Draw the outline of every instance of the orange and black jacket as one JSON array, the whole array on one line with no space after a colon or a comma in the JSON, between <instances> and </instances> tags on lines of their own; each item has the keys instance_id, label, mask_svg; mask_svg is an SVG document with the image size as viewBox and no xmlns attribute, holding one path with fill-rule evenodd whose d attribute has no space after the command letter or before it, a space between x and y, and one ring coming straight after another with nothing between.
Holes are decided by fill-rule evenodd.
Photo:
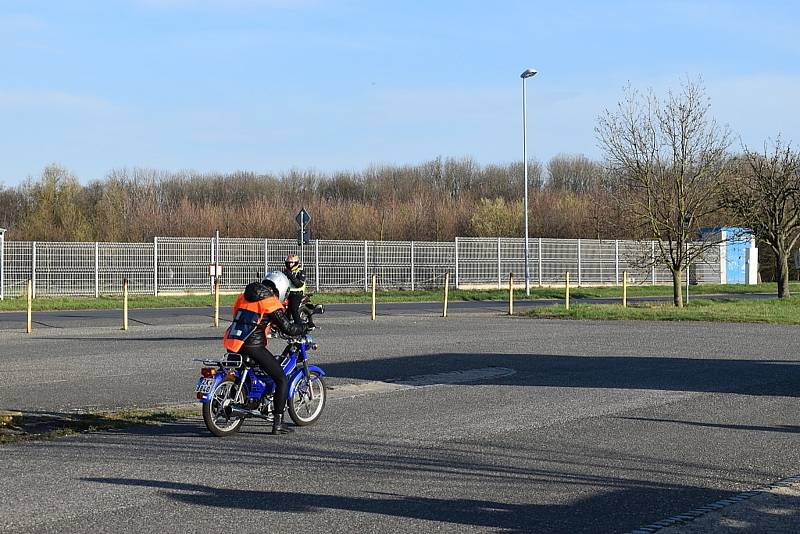
<instances>
[{"instance_id":1,"label":"orange and black jacket","mask_svg":"<svg viewBox=\"0 0 800 534\"><path fill-rule=\"evenodd\" d=\"M237 352L244 346L253 347L265 347L267 335L273 326L285 334L292 336L303 335L306 331L305 325L295 324L286 317L283 305L266 286L258 282L253 282L246 287L244 292L238 297L233 306L233 321L226 331L223 338L223 344L228 351Z\"/></svg>"}]
</instances>

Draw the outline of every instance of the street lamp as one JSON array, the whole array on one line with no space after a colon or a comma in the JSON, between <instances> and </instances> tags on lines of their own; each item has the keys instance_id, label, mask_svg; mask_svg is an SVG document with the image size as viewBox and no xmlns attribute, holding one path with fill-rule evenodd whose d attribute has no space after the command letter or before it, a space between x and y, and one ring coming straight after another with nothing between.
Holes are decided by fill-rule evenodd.
<instances>
[{"instance_id":1,"label":"street lamp","mask_svg":"<svg viewBox=\"0 0 800 534\"><path fill-rule=\"evenodd\" d=\"M530 295L529 245L528 205L528 181L527 148L527 124L526 101L526 80L537 74L536 70L528 68L520 75L522 82L523 108L523 157L524 179L524 214L525 240L524 244L525 282L526 296Z\"/></svg>"}]
</instances>

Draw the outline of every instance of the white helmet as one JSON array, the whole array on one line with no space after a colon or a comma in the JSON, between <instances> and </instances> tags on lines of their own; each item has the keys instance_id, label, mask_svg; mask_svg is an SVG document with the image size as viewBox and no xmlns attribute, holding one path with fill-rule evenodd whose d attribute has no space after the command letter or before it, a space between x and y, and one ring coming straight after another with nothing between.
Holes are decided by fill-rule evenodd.
<instances>
[{"instance_id":1,"label":"white helmet","mask_svg":"<svg viewBox=\"0 0 800 534\"><path fill-rule=\"evenodd\" d=\"M277 298L281 301L285 300L290 284L290 282L286 275L279 271L274 271L269 273L268 273L262 281L263 284L273 288L277 291Z\"/></svg>"}]
</instances>

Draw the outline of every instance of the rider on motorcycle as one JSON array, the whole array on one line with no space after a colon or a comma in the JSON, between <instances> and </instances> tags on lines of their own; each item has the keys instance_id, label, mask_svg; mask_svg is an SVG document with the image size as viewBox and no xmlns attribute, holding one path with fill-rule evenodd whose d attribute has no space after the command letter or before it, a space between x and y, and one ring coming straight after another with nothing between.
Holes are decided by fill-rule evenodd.
<instances>
[{"instance_id":1,"label":"rider on motorcycle","mask_svg":"<svg viewBox=\"0 0 800 534\"><path fill-rule=\"evenodd\" d=\"M288 279L282 272L269 272L261 282L254 282L247 285L243 293L238 297L233 306L233 321L226 331L222 342L226 349L249 357L256 361L262 369L268 373L276 385L274 397L274 417L272 434L284 434L294 431L283 422L283 414L287 399L288 389L288 379L277 359L266 347L267 335L273 326L283 333L290 336L300 336L309 331L304 323L292 323L285 315L283 302L290 284Z\"/></svg>"},{"instance_id":2,"label":"rider on motorcycle","mask_svg":"<svg viewBox=\"0 0 800 534\"><path fill-rule=\"evenodd\" d=\"M299 312L299 308L305 292L306 284L306 276L300 260L299 256L295 254L289 254L285 260L285 268L282 272L289 279L290 283L288 291L288 309L294 322L299 324L303 322ZM309 316L308 321L308 326L313 328L314 324Z\"/></svg>"}]
</instances>

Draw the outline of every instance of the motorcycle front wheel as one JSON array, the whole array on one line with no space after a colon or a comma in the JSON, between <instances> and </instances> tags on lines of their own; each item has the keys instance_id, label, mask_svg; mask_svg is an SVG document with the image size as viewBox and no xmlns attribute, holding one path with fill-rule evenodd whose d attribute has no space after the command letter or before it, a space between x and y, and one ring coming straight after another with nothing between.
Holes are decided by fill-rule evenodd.
<instances>
[{"instance_id":1,"label":"motorcycle front wheel","mask_svg":"<svg viewBox=\"0 0 800 534\"><path fill-rule=\"evenodd\" d=\"M327 388L324 380L316 371L311 371L309 378L304 377L300 380L296 389L292 397L287 401L287 408L292 421L298 426L307 426L315 423L323 412L327 398Z\"/></svg>"},{"instance_id":2,"label":"motorcycle front wheel","mask_svg":"<svg viewBox=\"0 0 800 534\"><path fill-rule=\"evenodd\" d=\"M238 386L233 379L224 379L218 385L211 394L211 399L202 405L202 411L203 419L209 431L216 436L221 437L229 436L238 432L244 422L244 418L232 416L230 412L230 405L233 403L243 403L244 392L239 390Z\"/></svg>"}]
</instances>

